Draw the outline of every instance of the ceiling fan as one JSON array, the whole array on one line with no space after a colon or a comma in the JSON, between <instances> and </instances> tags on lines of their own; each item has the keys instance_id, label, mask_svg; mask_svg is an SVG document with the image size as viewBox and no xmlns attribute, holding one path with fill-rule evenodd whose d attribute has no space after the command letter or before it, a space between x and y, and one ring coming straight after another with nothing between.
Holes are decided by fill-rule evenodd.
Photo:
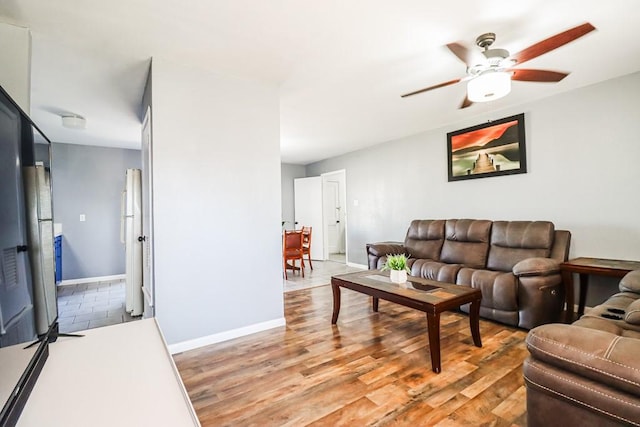
<instances>
[{"instance_id":1,"label":"ceiling fan","mask_svg":"<svg viewBox=\"0 0 640 427\"><path fill-rule=\"evenodd\" d=\"M521 69L513 67L542 55L579 38L596 29L591 23L584 23L534 44L516 54L512 55L505 49L491 48L496 38L495 33L485 33L476 38L476 43L483 51L470 50L458 43L452 43L445 45L452 53L467 65L467 76L442 83L402 95L403 98L468 80L467 87L467 95L459 108L467 108L475 102L485 102L501 98L509 93L511 86L511 80L534 82L560 82L568 73L547 70Z\"/></svg>"}]
</instances>

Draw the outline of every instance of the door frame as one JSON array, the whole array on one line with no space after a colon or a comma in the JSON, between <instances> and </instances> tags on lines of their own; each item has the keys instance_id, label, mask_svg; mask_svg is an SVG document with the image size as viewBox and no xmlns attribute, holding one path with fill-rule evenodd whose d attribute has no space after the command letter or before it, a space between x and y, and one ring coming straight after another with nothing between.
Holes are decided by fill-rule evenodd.
<instances>
[{"instance_id":1,"label":"door frame","mask_svg":"<svg viewBox=\"0 0 640 427\"><path fill-rule=\"evenodd\" d=\"M324 205L325 187L324 183L331 177L338 177L340 197L341 201L341 208L343 213L345 260L345 264L348 264L348 216L346 192L347 185L346 178L346 168L334 171L328 172L321 174L323 186L322 188L323 198L323 203ZM328 246L328 219L323 215L324 253L323 255L325 260L329 259Z\"/></svg>"}]
</instances>

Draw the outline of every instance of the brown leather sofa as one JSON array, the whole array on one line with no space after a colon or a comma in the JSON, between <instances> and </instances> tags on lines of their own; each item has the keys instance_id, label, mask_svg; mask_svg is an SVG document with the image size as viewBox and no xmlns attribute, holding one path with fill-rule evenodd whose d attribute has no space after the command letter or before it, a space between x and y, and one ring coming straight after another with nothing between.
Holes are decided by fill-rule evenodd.
<instances>
[{"instance_id":1,"label":"brown leather sofa","mask_svg":"<svg viewBox=\"0 0 640 427\"><path fill-rule=\"evenodd\" d=\"M562 230L556 230L553 223L546 221L497 221L466 219L450 219L446 220L413 220L402 243L387 242L366 244L369 269L380 269L385 262L387 255L401 253L409 256L410 275L437 281L466 285L481 289L482 295L480 315L503 323L529 329L542 324L558 321L564 304L564 290L558 264L567 259L570 242L570 232ZM468 312L468 306L462 306L462 310Z\"/></svg>"},{"instance_id":2,"label":"brown leather sofa","mask_svg":"<svg viewBox=\"0 0 640 427\"><path fill-rule=\"evenodd\" d=\"M622 279L619 286L620 292L602 304L592 309L571 325L561 324L544 325L531 330L526 338L530 355L524 364L524 375L527 388L527 418L529 427L544 426L612 426L629 425L640 426L640 269L629 273Z\"/></svg>"}]
</instances>

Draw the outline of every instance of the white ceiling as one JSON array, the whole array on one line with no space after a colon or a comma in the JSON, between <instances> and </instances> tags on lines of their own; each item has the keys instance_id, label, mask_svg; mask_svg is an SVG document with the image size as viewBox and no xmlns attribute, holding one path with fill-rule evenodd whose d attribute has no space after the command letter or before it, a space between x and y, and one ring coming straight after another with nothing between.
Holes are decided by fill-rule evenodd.
<instances>
[{"instance_id":1,"label":"white ceiling","mask_svg":"<svg viewBox=\"0 0 640 427\"><path fill-rule=\"evenodd\" d=\"M28 27L32 33L32 117L52 141L78 144L140 148L140 125L138 115L150 57L158 56L211 70L279 85L281 96L281 148L282 162L304 164L488 113L501 109L640 70L640 1L634 0L484 0L451 0L444 2L417 0L168 0L0 0L0 21ZM524 67L573 72L558 84L514 82L512 92L504 99L458 110L466 91L463 83L404 99L399 95L465 75L465 65L443 46L457 40L472 49L479 33L495 32L498 38L494 46L517 52L534 43L585 22L591 22L598 30L529 62ZM87 117L87 130L73 131L61 127L60 113L75 113Z\"/></svg>"}]
</instances>

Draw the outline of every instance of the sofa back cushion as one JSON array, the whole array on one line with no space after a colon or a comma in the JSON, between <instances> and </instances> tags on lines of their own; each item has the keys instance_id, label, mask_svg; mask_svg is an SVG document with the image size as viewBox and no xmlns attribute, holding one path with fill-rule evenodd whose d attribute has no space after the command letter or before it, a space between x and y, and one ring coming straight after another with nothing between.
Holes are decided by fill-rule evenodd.
<instances>
[{"instance_id":1,"label":"sofa back cushion","mask_svg":"<svg viewBox=\"0 0 640 427\"><path fill-rule=\"evenodd\" d=\"M440 253L444 240L445 220L412 220L405 239L404 245L408 252L411 258L418 259L430 259L436 261L440 259Z\"/></svg>"},{"instance_id":2,"label":"sofa back cushion","mask_svg":"<svg viewBox=\"0 0 640 427\"><path fill-rule=\"evenodd\" d=\"M487 265L488 269L502 271L511 271L514 265L523 259L537 257L545 258L550 256L554 238L554 224L547 221L494 221L491 236L491 245Z\"/></svg>"},{"instance_id":3,"label":"sofa back cushion","mask_svg":"<svg viewBox=\"0 0 640 427\"><path fill-rule=\"evenodd\" d=\"M440 259L444 262L454 264L462 264L465 266L473 268L484 268L486 265L490 234L492 222L487 220L459 219L451 219L446 221L445 230L445 240L443 244Z\"/></svg>"}]
</instances>

